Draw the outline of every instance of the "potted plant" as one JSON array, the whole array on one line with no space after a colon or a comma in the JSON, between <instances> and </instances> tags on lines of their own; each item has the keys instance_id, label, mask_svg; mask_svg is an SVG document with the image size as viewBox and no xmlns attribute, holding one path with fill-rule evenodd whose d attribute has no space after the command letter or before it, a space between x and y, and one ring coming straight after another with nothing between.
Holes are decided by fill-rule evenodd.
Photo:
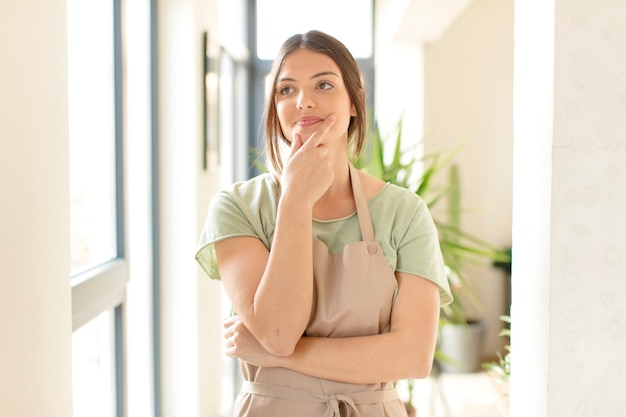
<instances>
[{"instance_id":1,"label":"potted plant","mask_svg":"<svg viewBox=\"0 0 626 417\"><path fill-rule=\"evenodd\" d=\"M402 140L402 120L395 129L396 134L393 145L393 154L389 159L385 153L385 142L376 126L368 142L368 147L359 159L353 161L355 166L387 182L413 190L422 198L431 211L445 204L446 220L434 219L438 231L443 258L446 265L454 302L443 308L440 321L440 338L436 354L437 364L435 371L474 371L480 369L480 338L485 329L484 324L471 322L467 316L467 303L477 307L481 306L466 280L464 267L467 263L484 261L499 262L511 262L509 253L486 242L462 230L460 226L460 181L457 167L451 162L459 148L427 155L420 159L415 157L414 147L403 151ZM469 364L462 363L466 354L471 350L467 344L449 351L447 342L456 338L466 341L475 333L479 338L479 342L473 342L474 356ZM413 171L419 164L423 165L423 172L416 180ZM442 184L436 179L447 172L449 177Z\"/></svg>"},{"instance_id":2,"label":"potted plant","mask_svg":"<svg viewBox=\"0 0 626 417\"><path fill-rule=\"evenodd\" d=\"M445 235L442 239L442 252L449 271L448 277L455 299L454 304L443 308L440 323L438 346L440 354L447 359L438 362L438 370L445 372L475 372L480 370L482 348L487 329L485 321L470 319L465 312L465 303L471 303L473 307L480 308L479 303L468 285L461 279L465 262L474 261L477 256L491 259L494 255L499 256L499 252L483 242L462 232L460 217L460 180L457 166L453 164L449 167L447 199L448 205L446 226L439 224L439 233ZM453 245L453 250L448 250L443 245ZM466 258L469 252L473 258ZM486 251L493 250L493 254ZM461 246L462 252L458 251Z\"/></svg>"}]
</instances>

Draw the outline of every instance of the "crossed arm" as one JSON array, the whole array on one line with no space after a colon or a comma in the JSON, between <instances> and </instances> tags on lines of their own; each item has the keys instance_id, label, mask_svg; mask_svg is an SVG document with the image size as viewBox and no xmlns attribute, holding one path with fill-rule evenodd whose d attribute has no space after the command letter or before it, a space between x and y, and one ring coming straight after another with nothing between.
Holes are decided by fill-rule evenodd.
<instances>
[{"instance_id":1,"label":"crossed arm","mask_svg":"<svg viewBox=\"0 0 626 417\"><path fill-rule=\"evenodd\" d=\"M216 243L215 247L221 280L238 316L225 320L225 332L227 354L259 366L288 368L316 377L354 383L372 383L427 376L430 371L435 349L439 312L439 291L437 285L425 279L406 273L397 273L398 293L392 310L390 333L359 337L333 338L302 337L311 313L313 292L312 227L312 207L334 182L332 154L322 142L336 118L329 116L304 143L298 135L294 136L290 155L281 178L282 195L279 199L271 253L258 239L251 237L232 237Z\"/></svg>"},{"instance_id":2,"label":"crossed arm","mask_svg":"<svg viewBox=\"0 0 626 417\"><path fill-rule=\"evenodd\" d=\"M291 255L286 257L291 260L285 264L284 259L274 259L260 241L254 238L231 238L218 243L216 249L223 283L238 315L224 321L227 354L259 366L289 368L312 376L352 383L372 383L410 378L424 378L430 373L436 342L439 313L439 289L433 282L408 273L397 273L398 293L392 312L390 333L378 335L338 338L302 337L311 310L312 272ZM274 276L266 272L279 271L284 275ZM272 263L282 264L274 269Z\"/></svg>"}]
</instances>

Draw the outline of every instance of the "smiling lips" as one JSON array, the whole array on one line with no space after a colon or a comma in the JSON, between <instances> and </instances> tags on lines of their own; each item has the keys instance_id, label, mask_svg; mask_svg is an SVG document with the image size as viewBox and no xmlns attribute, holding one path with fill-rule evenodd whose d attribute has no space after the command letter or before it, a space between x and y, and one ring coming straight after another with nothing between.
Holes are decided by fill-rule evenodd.
<instances>
[{"instance_id":1,"label":"smiling lips","mask_svg":"<svg viewBox=\"0 0 626 417\"><path fill-rule=\"evenodd\" d=\"M320 122L324 119L318 118L320 117L308 116L307 116L299 118L296 122L296 125L302 127L307 127L319 122Z\"/></svg>"}]
</instances>

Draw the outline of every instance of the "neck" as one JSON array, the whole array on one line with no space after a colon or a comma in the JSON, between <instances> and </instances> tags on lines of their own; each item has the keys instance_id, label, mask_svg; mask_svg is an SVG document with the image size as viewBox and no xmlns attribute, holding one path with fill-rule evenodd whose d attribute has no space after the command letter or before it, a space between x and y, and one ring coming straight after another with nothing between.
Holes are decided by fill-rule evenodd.
<instances>
[{"instance_id":1,"label":"neck","mask_svg":"<svg viewBox=\"0 0 626 417\"><path fill-rule=\"evenodd\" d=\"M345 162L335 167L335 178L332 184L325 194L315 203L314 210L314 217L318 219L330 219L344 217L354 212L355 206L350 176L349 165Z\"/></svg>"}]
</instances>

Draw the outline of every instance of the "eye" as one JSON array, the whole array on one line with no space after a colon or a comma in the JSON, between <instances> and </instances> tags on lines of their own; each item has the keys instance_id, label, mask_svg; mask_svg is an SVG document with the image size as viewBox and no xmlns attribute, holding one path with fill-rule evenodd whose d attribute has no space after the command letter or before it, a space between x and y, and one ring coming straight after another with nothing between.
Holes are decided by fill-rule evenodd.
<instances>
[{"instance_id":1,"label":"eye","mask_svg":"<svg viewBox=\"0 0 626 417\"><path fill-rule=\"evenodd\" d=\"M293 87L289 86L282 86L277 89L277 93L280 95L287 95L293 92L294 91Z\"/></svg>"},{"instance_id":2,"label":"eye","mask_svg":"<svg viewBox=\"0 0 626 417\"><path fill-rule=\"evenodd\" d=\"M322 81L318 84L318 88L322 90L328 90L333 88L334 86L330 83L326 81Z\"/></svg>"}]
</instances>

